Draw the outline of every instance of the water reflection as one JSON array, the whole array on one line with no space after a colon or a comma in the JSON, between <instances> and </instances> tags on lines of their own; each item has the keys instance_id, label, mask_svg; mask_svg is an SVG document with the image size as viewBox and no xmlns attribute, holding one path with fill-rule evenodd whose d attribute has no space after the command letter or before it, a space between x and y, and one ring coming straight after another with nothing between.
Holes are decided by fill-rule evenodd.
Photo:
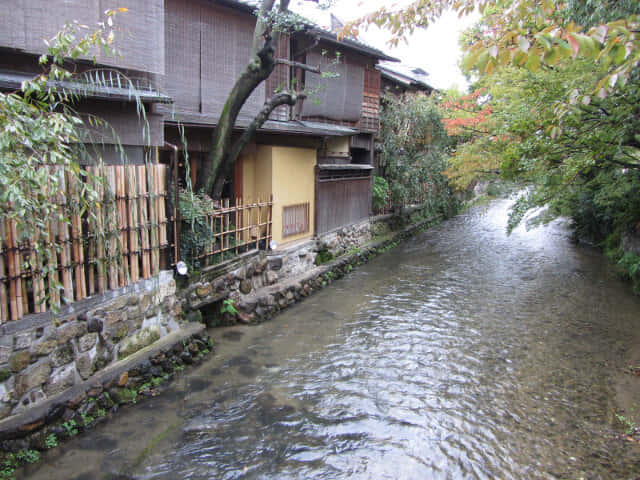
<instances>
[{"instance_id":1,"label":"water reflection","mask_svg":"<svg viewBox=\"0 0 640 480\"><path fill-rule=\"evenodd\" d=\"M615 372L624 365L636 338L639 303L615 277L597 252L572 246L563 222L530 231L520 228L509 237L505 236L507 201L471 211L417 236L264 325L212 331L218 341L217 356L176 383L168 393L122 413L117 419L62 447L63 452L29 472L30 478L117 478L163 479L256 478L298 479L551 478L636 478L640 471L640 449L622 443L612 432L611 415L615 405Z\"/></svg>"}]
</instances>

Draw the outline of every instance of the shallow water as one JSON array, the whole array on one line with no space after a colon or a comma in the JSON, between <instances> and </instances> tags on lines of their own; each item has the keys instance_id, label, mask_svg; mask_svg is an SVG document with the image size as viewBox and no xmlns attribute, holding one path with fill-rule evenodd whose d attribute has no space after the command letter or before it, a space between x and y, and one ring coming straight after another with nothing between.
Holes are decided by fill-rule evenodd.
<instances>
[{"instance_id":1,"label":"shallow water","mask_svg":"<svg viewBox=\"0 0 640 480\"><path fill-rule=\"evenodd\" d=\"M613 425L617 377L639 341L640 301L618 280L599 252L571 245L567 228L560 222L528 232L521 228L507 238L505 230L508 201L497 201L487 207L477 208L416 236L263 325L211 330L217 352L205 364L178 378L165 394L121 411L113 420L45 455L44 461L26 472L27 479L77 479L122 478L155 479L409 479L451 478L488 479L628 479L640 477L640 448L617 437Z\"/></svg>"}]
</instances>

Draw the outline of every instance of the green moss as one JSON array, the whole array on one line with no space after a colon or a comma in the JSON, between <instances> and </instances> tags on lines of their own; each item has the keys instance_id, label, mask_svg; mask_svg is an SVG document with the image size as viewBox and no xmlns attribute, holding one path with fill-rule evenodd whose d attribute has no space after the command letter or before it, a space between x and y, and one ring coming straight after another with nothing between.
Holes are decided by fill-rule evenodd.
<instances>
[{"instance_id":1,"label":"green moss","mask_svg":"<svg viewBox=\"0 0 640 480\"><path fill-rule=\"evenodd\" d=\"M9 370L5 369L0 369L0 382L2 382L6 380L11 377L11 373Z\"/></svg>"},{"instance_id":2,"label":"green moss","mask_svg":"<svg viewBox=\"0 0 640 480\"><path fill-rule=\"evenodd\" d=\"M315 261L315 265L321 265L329 262L333 260L334 258L333 254L327 250L325 248L324 250L320 250L317 255Z\"/></svg>"}]
</instances>

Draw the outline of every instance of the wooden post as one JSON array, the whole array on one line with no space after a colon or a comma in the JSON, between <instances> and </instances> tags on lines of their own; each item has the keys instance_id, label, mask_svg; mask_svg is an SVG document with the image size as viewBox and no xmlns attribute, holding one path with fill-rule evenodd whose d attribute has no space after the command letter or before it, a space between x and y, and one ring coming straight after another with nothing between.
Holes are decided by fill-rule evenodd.
<instances>
[{"instance_id":1,"label":"wooden post","mask_svg":"<svg viewBox=\"0 0 640 480\"><path fill-rule=\"evenodd\" d=\"M9 307L7 293L7 289L5 281L7 277L5 266L5 251L3 246L5 235L5 229L4 222L0 222L0 278L2 278L0 281L0 324L1 324L9 320Z\"/></svg>"},{"instance_id":2,"label":"wooden post","mask_svg":"<svg viewBox=\"0 0 640 480\"><path fill-rule=\"evenodd\" d=\"M147 205L147 187L145 165L137 166L138 170L138 184L139 188L138 192L139 208L139 218L141 226L142 265L142 275L145 279L150 278L151 274L149 252L148 212Z\"/></svg>"},{"instance_id":3,"label":"wooden post","mask_svg":"<svg viewBox=\"0 0 640 480\"><path fill-rule=\"evenodd\" d=\"M128 236L127 232L128 228L127 199L127 195L125 181L125 166L119 165L114 167L116 180L115 185L115 197L117 217L116 227L120 245L120 262L119 283L120 287L128 285L129 279L130 249L128 245Z\"/></svg>"},{"instance_id":4,"label":"wooden post","mask_svg":"<svg viewBox=\"0 0 640 480\"><path fill-rule=\"evenodd\" d=\"M139 280L140 244L139 230L138 199L137 167L133 166L127 166L127 192L129 236L128 247L129 245L129 270L131 281L133 284Z\"/></svg>"}]
</instances>

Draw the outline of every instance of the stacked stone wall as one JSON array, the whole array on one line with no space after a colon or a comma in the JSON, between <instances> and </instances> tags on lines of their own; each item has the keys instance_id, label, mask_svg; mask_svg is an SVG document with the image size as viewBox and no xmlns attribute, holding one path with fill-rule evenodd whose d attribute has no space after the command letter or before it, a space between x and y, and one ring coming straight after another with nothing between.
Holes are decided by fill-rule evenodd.
<instances>
[{"instance_id":1,"label":"stacked stone wall","mask_svg":"<svg viewBox=\"0 0 640 480\"><path fill-rule=\"evenodd\" d=\"M49 314L37 315L3 325L0 329L0 419L19 414L60 394L80 383L89 379L96 373L180 328L178 321L182 307L175 297L176 285L171 272L165 272L156 279L144 281L132 286L78 303L55 315Z\"/></svg>"}]
</instances>

